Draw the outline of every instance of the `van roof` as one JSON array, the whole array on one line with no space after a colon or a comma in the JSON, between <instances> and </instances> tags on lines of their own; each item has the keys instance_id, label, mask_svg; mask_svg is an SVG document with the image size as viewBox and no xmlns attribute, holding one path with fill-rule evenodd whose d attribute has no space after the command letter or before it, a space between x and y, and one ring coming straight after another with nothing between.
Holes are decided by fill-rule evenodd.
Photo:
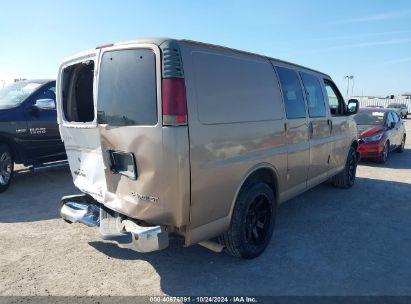
<instances>
[{"instance_id":1,"label":"van roof","mask_svg":"<svg viewBox=\"0 0 411 304\"><path fill-rule=\"evenodd\" d=\"M317 70L300 65L282 60L272 57L249 52L223 46L206 43L191 40L183 39L177 39L165 37L149 37L145 38L131 40L121 41L113 43L113 45L122 45L138 43L147 43L154 44L159 46L165 42L174 41L178 43L184 43L202 46L210 48L223 50L251 56L273 60L293 66L301 68L315 72L325 76L331 78L328 74L321 72ZM90 49L79 53L71 57L65 59L64 62L92 53L94 49Z\"/></svg>"},{"instance_id":2,"label":"van roof","mask_svg":"<svg viewBox=\"0 0 411 304\"><path fill-rule=\"evenodd\" d=\"M206 43L185 39L176 39L164 37L148 37L150 38L145 38L134 40L125 41L114 43L114 45L121 45L135 43L151 43L155 44L159 46L165 42L172 40L180 43L184 43L202 46L210 48L224 50L256 57L268 59L273 60L290 65L301 68L309 70L323 75L329 78L332 78L328 74L321 72L317 70L300 65L282 60L272 57L249 52L223 46Z\"/></svg>"}]
</instances>

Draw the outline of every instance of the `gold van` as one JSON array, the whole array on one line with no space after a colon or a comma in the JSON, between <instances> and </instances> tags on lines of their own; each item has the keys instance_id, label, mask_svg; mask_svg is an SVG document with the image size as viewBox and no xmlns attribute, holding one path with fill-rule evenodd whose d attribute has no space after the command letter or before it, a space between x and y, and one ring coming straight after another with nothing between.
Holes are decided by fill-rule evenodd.
<instances>
[{"instance_id":1,"label":"gold van","mask_svg":"<svg viewBox=\"0 0 411 304\"><path fill-rule=\"evenodd\" d=\"M75 186L84 194L63 197L61 215L68 223L80 222L90 226L98 226L103 239L114 240L122 246L142 252L149 252L167 247L170 235L184 237L186 246L198 243L216 251L224 249L230 254L244 258L253 258L262 253L270 241L273 232L277 205L327 180L339 187L350 188L354 183L358 158L357 126L351 116L358 111L358 101L352 99L347 105L338 89L329 76L314 70L265 56L193 41L156 38L104 45L82 53L63 62L60 68L57 85L58 120Z\"/></svg>"}]
</instances>

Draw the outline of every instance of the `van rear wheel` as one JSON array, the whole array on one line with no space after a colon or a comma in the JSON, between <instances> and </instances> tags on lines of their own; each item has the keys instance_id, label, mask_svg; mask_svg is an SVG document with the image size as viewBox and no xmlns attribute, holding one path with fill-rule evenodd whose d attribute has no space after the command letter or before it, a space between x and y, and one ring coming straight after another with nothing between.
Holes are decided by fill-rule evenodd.
<instances>
[{"instance_id":1,"label":"van rear wheel","mask_svg":"<svg viewBox=\"0 0 411 304\"><path fill-rule=\"evenodd\" d=\"M276 202L274 194L272 190L266 183L260 182L256 182L245 185L241 190L236 202L233 213L229 230L220 236L220 243L224 246L227 253L233 256L247 259L251 259L260 255L265 249L269 243L274 229L276 208Z\"/></svg>"},{"instance_id":2,"label":"van rear wheel","mask_svg":"<svg viewBox=\"0 0 411 304\"><path fill-rule=\"evenodd\" d=\"M337 187L346 189L352 187L354 183L356 177L357 161L357 157L355 149L352 146L349 151L345 166L343 171L332 178L332 184Z\"/></svg>"},{"instance_id":3,"label":"van rear wheel","mask_svg":"<svg viewBox=\"0 0 411 304\"><path fill-rule=\"evenodd\" d=\"M11 151L7 145L0 145L0 193L6 191L9 186L11 182L14 166L14 162L13 157Z\"/></svg>"}]
</instances>

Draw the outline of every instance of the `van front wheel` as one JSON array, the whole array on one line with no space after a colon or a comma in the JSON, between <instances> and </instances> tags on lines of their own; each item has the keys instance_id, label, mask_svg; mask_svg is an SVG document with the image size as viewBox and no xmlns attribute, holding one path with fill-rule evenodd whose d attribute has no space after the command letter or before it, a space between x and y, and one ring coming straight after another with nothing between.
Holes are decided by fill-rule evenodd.
<instances>
[{"instance_id":1,"label":"van front wheel","mask_svg":"<svg viewBox=\"0 0 411 304\"><path fill-rule=\"evenodd\" d=\"M272 236L275 222L276 202L274 194L272 190L266 183L260 182L255 182L244 186L241 190L236 202L233 213L229 230L220 236L220 243L224 246L227 253L236 257L251 259L260 255L266 248Z\"/></svg>"},{"instance_id":2,"label":"van front wheel","mask_svg":"<svg viewBox=\"0 0 411 304\"><path fill-rule=\"evenodd\" d=\"M353 186L356 176L357 162L357 158L355 149L352 146L349 151L345 166L343 171L332 178L332 182L334 186L341 188L349 188Z\"/></svg>"}]
</instances>

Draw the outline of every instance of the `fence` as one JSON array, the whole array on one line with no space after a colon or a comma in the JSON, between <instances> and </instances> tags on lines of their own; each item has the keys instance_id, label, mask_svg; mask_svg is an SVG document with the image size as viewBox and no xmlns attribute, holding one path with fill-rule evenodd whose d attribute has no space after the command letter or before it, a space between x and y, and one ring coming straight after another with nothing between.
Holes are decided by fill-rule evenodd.
<instances>
[{"instance_id":1,"label":"fence","mask_svg":"<svg viewBox=\"0 0 411 304\"><path fill-rule=\"evenodd\" d=\"M408 107L408 112L410 112L411 114L411 99L404 99L406 98L400 99L381 99L377 98L373 99L361 97L352 97L358 99L360 104L360 107L375 106L383 106L384 108L393 103L404 104Z\"/></svg>"}]
</instances>

